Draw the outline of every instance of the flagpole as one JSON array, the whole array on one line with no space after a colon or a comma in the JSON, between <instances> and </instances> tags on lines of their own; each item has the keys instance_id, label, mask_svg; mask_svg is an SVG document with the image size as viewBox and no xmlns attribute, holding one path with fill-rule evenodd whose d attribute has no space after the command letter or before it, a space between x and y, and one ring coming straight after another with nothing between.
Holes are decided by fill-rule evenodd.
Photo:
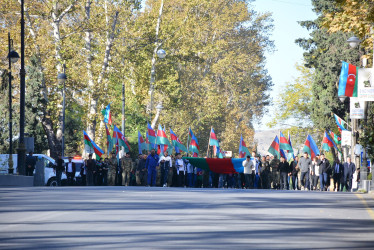
<instances>
[{"instance_id":1,"label":"flagpole","mask_svg":"<svg viewBox=\"0 0 374 250\"><path fill-rule=\"evenodd\" d=\"M189 134L190 126L188 129L188 134L187 147L187 158L189 155Z\"/></svg>"}]
</instances>

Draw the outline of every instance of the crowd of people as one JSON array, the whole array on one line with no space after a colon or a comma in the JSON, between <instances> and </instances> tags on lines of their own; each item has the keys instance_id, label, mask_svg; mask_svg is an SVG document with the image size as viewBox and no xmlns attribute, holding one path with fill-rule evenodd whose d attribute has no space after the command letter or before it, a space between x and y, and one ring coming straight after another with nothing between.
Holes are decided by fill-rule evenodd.
<instances>
[{"instance_id":1,"label":"crowd of people","mask_svg":"<svg viewBox=\"0 0 374 250\"><path fill-rule=\"evenodd\" d=\"M254 152L243 160L243 173L219 174L194 166L186 159L182 158L182 154L169 155L165 152L159 156L154 149L148 154L140 154L134 162L128 153L119 160L113 152L109 158L94 160L91 153L80 171L83 185L151 186L170 187L213 188L264 189L297 190L313 190L328 191L332 186L334 191L352 191L352 182L356 167L349 157L343 165L338 159L332 164L321 154L311 159L306 151L300 158L296 156L290 164L284 157L279 158L269 155L260 157ZM65 172L68 178L68 183L72 185L75 171L75 167L70 158L68 163L64 163L61 157L56 163L56 174L59 186L61 183L61 173Z\"/></svg>"}]
</instances>

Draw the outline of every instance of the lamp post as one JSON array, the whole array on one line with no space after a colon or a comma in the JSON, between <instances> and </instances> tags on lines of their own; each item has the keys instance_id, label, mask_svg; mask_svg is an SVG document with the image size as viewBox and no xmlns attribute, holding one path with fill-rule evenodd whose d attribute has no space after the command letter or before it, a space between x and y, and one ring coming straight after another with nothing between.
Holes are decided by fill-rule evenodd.
<instances>
[{"instance_id":1,"label":"lamp post","mask_svg":"<svg viewBox=\"0 0 374 250\"><path fill-rule=\"evenodd\" d=\"M152 62L151 74L150 87L150 122L152 125L152 114L154 99L154 85L156 74L155 67L156 61L156 57L153 57ZM162 49L158 49L156 53L157 57L158 57L161 59L165 58L166 54L165 50ZM157 49L158 45L156 48Z\"/></svg>"},{"instance_id":2,"label":"lamp post","mask_svg":"<svg viewBox=\"0 0 374 250\"><path fill-rule=\"evenodd\" d=\"M61 149L61 157L64 157L64 147L65 142L64 138L65 128L65 83L67 79L65 72L66 67L64 63L63 68L63 73L59 73L57 77L59 85L63 84L62 94L63 98L62 117L62 132Z\"/></svg>"},{"instance_id":3,"label":"lamp post","mask_svg":"<svg viewBox=\"0 0 374 250\"><path fill-rule=\"evenodd\" d=\"M25 32L24 9L24 0L21 0L21 22L20 20L21 28L21 54L20 83L20 130L19 143L17 151L19 152L17 156L18 160L17 165L18 163L18 171L21 176L26 174L25 162L26 158L26 153L25 155L26 150L24 142L24 138L25 132L24 134L25 124L25 77L26 73L25 68Z\"/></svg>"},{"instance_id":4,"label":"lamp post","mask_svg":"<svg viewBox=\"0 0 374 250\"><path fill-rule=\"evenodd\" d=\"M12 80L11 65L12 63L16 63L18 61L19 57L18 53L13 50L13 41L10 37L10 33L8 31L8 54L9 70L8 74L9 82L8 90L9 100L9 155L8 162L9 166L8 171L9 174L13 174L14 169L13 168L13 159L12 154L13 150L12 125L12 86L11 82Z\"/></svg>"}]
</instances>

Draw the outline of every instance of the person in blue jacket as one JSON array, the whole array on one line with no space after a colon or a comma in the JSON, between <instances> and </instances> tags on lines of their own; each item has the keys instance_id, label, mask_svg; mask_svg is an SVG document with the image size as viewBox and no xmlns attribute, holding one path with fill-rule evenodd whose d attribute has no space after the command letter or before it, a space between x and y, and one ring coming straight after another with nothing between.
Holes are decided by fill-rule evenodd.
<instances>
[{"instance_id":1,"label":"person in blue jacket","mask_svg":"<svg viewBox=\"0 0 374 250\"><path fill-rule=\"evenodd\" d=\"M159 156L155 153L155 149L152 149L151 152L150 156L149 154L146 160L146 168L148 171L148 186L155 186L156 184L156 178L157 174L156 167L160 166L159 165Z\"/></svg>"}]
</instances>

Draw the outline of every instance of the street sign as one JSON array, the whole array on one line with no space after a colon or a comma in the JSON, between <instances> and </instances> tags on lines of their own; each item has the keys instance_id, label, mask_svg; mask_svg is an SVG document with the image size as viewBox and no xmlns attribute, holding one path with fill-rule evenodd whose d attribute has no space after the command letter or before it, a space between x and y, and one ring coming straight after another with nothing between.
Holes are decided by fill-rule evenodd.
<instances>
[{"instance_id":1,"label":"street sign","mask_svg":"<svg viewBox=\"0 0 374 250\"><path fill-rule=\"evenodd\" d=\"M350 118L353 119L365 119L365 101L362 101L358 98L354 97L350 97Z\"/></svg>"},{"instance_id":2,"label":"street sign","mask_svg":"<svg viewBox=\"0 0 374 250\"><path fill-rule=\"evenodd\" d=\"M347 146L351 147L352 139L352 135L351 131L348 131L342 130L341 136L342 134L341 144L343 148L343 146Z\"/></svg>"},{"instance_id":3,"label":"street sign","mask_svg":"<svg viewBox=\"0 0 374 250\"><path fill-rule=\"evenodd\" d=\"M358 69L358 98L362 101L374 101L374 79L373 72L371 68L362 68Z\"/></svg>"}]
</instances>

